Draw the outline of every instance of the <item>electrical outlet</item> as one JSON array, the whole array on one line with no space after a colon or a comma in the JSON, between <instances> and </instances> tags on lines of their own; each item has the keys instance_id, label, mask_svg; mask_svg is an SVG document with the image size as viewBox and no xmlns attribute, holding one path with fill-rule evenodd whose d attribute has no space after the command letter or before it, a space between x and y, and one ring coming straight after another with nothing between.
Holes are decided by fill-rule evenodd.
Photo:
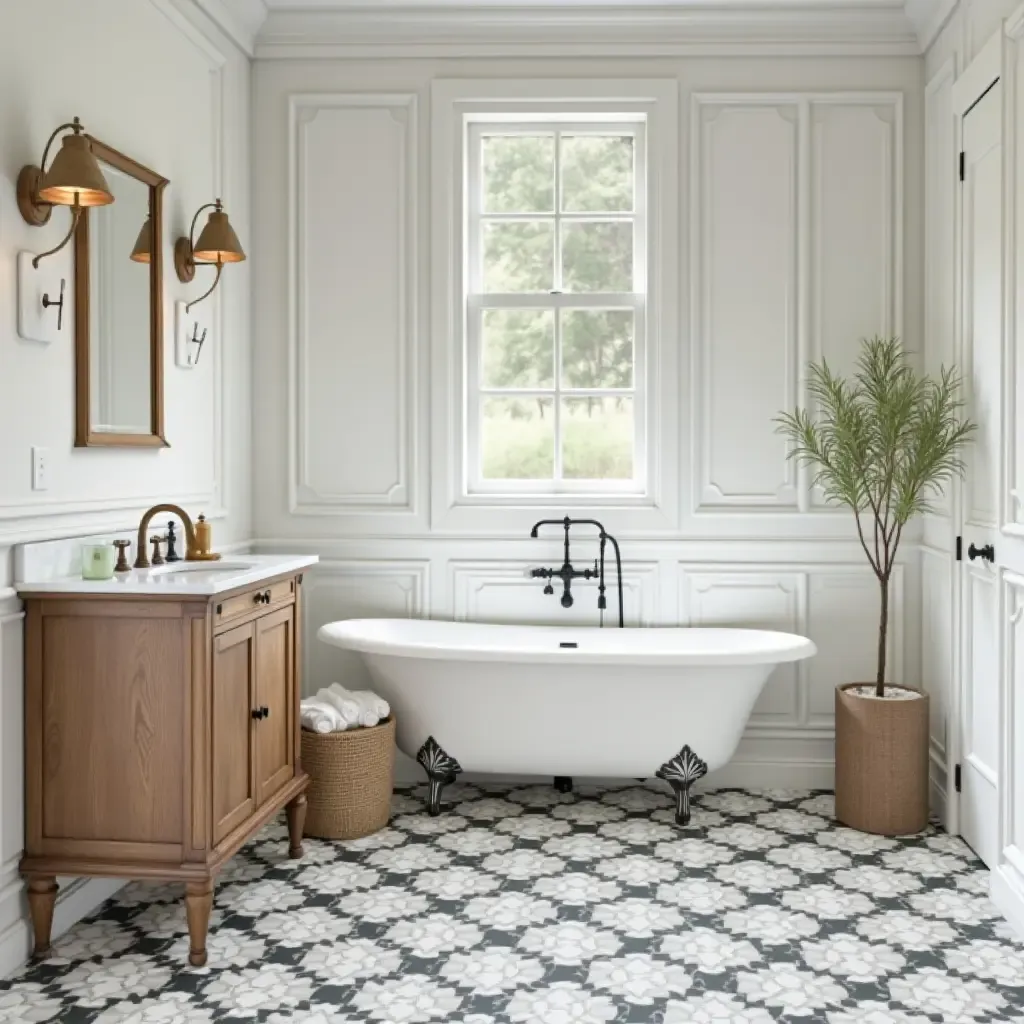
<instances>
[{"instance_id":1,"label":"electrical outlet","mask_svg":"<svg viewBox=\"0 0 1024 1024\"><path fill-rule=\"evenodd\" d=\"M48 490L49 458L49 449L42 447L35 446L31 448L32 460L32 490Z\"/></svg>"}]
</instances>

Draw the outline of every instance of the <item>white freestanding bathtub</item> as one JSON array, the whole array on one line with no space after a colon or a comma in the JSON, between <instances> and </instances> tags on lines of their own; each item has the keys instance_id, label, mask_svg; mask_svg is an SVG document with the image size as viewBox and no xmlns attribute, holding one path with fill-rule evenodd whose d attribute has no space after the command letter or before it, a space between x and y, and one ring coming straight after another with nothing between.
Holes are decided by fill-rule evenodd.
<instances>
[{"instance_id":1,"label":"white freestanding bathtub","mask_svg":"<svg viewBox=\"0 0 1024 1024\"><path fill-rule=\"evenodd\" d=\"M688 788L696 778L725 764L732 757L755 702L775 666L815 655L816 647L809 639L788 633L728 628L643 628L637 629L515 626L426 620L356 619L325 624L319 631L321 641L363 654L377 690L396 709L398 748L421 761L432 783L430 809L436 814L441 787L460 770L498 773L637 778L658 774L672 784L679 798L678 819L688 820Z\"/></svg>"}]
</instances>

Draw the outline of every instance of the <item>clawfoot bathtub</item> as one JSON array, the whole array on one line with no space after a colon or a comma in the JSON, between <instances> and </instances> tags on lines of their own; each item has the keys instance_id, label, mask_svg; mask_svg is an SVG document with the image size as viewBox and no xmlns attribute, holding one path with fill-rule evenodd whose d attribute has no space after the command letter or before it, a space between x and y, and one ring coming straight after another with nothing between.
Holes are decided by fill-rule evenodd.
<instances>
[{"instance_id":1,"label":"clawfoot bathtub","mask_svg":"<svg viewBox=\"0 0 1024 1024\"><path fill-rule=\"evenodd\" d=\"M431 782L428 810L438 813L442 788L461 771L557 776L564 788L569 776L641 778L656 774L670 783L677 795L677 822L689 821L689 788L697 778L724 765L732 757L755 702L775 666L815 655L815 645L805 637L779 632L724 628L612 629L520 626L422 620L356 619L325 624L317 634L323 642L362 653L376 688L396 709L398 748L419 760Z\"/></svg>"}]
</instances>

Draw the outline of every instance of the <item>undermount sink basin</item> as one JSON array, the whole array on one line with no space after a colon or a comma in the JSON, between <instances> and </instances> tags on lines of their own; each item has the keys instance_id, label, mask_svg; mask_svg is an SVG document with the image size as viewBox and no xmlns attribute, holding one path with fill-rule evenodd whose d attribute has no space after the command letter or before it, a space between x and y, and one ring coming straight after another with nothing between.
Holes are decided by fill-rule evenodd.
<instances>
[{"instance_id":1,"label":"undermount sink basin","mask_svg":"<svg viewBox=\"0 0 1024 1024\"><path fill-rule=\"evenodd\" d=\"M253 567L252 563L223 561L194 561L192 562L183 562L154 567L150 570L151 574L172 574L191 572L213 573L240 572L249 570Z\"/></svg>"}]
</instances>

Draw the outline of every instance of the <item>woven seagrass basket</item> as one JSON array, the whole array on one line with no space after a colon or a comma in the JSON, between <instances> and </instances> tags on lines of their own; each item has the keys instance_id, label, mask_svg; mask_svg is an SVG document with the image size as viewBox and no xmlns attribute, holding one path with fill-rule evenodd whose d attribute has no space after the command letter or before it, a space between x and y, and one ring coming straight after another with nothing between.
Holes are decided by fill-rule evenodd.
<instances>
[{"instance_id":1,"label":"woven seagrass basket","mask_svg":"<svg viewBox=\"0 0 1024 1024\"><path fill-rule=\"evenodd\" d=\"M304 828L304 835L327 839L355 839L374 833L388 825L394 773L395 741L395 718L394 714L377 726L323 734L302 729L302 766L311 779L307 794L307 811Z\"/></svg>"}]
</instances>

